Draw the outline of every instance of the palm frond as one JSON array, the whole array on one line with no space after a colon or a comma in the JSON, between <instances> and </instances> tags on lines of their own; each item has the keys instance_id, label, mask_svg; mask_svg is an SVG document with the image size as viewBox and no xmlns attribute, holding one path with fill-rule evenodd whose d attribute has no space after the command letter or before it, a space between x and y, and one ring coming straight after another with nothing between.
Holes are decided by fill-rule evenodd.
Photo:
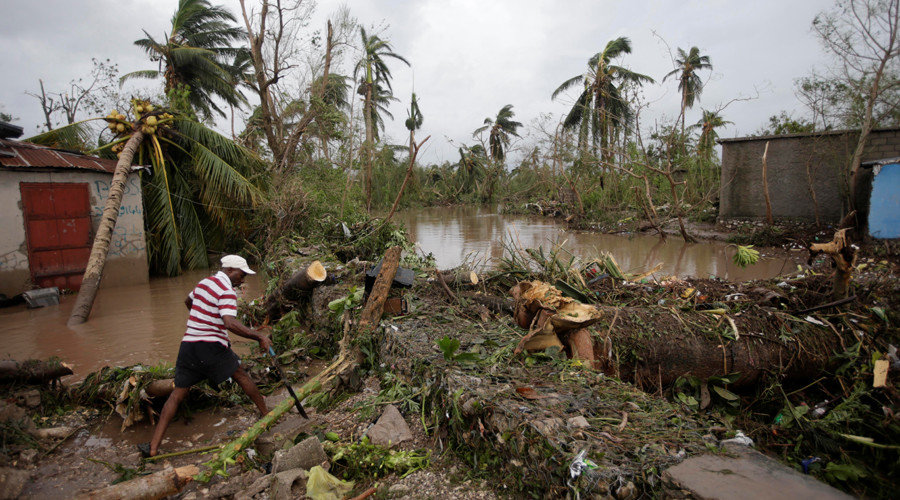
<instances>
[{"instance_id":1,"label":"palm frond","mask_svg":"<svg viewBox=\"0 0 900 500\"><path fill-rule=\"evenodd\" d=\"M57 149L64 149L82 152L87 151L87 146L91 141L92 130L86 123L99 119L90 119L77 122L42 133L31 137L25 141Z\"/></svg>"}]
</instances>

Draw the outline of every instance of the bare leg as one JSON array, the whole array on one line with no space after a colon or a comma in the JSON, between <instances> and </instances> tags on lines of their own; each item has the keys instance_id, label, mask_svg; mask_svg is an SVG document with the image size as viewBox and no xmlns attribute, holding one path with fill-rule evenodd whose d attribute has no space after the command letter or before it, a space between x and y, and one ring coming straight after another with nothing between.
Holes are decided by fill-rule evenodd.
<instances>
[{"instance_id":1,"label":"bare leg","mask_svg":"<svg viewBox=\"0 0 900 500\"><path fill-rule=\"evenodd\" d=\"M264 397L261 394L255 384L245 371L239 366L232 376L234 379L255 404L260 412L261 416L267 415L268 411Z\"/></svg>"},{"instance_id":2,"label":"bare leg","mask_svg":"<svg viewBox=\"0 0 900 500\"><path fill-rule=\"evenodd\" d=\"M168 398L162 410L150 444L150 455L155 457L158 453L158 447L168 426L175 414L177 409L188 393L189 389L176 387Z\"/></svg>"}]
</instances>

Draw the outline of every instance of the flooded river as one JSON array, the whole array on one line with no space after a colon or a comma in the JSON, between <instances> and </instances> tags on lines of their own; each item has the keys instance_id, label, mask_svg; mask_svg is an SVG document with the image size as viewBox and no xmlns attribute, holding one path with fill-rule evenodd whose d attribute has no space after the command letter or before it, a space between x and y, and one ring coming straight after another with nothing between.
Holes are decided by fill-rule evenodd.
<instances>
[{"instance_id":1,"label":"flooded river","mask_svg":"<svg viewBox=\"0 0 900 500\"><path fill-rule=\"evenodd\" d=\"M440 269L455 267L466 261L473 262L480 268L495 263L504 255L504 241L512 241L520 248L543 247L546 253L560 243L568 251L586 260L604 251L611 253L623 271L636 273L648 270L661 263L663 267L658 275L670 275L706 278L712 275L736 281L770 278L795 269L801 259L800 255L783 252L763 256L757 264L744 269L738 267L731 261L735 248L723 242L686 243L679 237L668 237L665 241L656 236L637 235L629 236L603 234L568 230L562 221L537 216L503 215L489 208L460 206L432 208L406 212L399 212L396 216L407 225L410 235L424 252L433 254Z\"/></svg>"},{"instance_id":2,"label":"flooded river","mask_svg":"<svg viewBox=\"0 0 900 500\"><path fill-rule=\"evenodd\" d=\"M173 364L184 332L188 313L183 301L199 280L209 275L209 270L189 272L179 277L151 279L149 283L135 286L101 287L88 322L71 328L65 326L75 299L74 295L62 296L60 305L36 309L26 309L24 305L0 310L0 326L3 340L1 356L19 360L34 358L43 359L56 356L73 365L77 380L106 365L156 364L163 360ZM259 293L258 278L252 275L238 293L251 298ZM252 342L232 334L232 340L239 351Z\"/></svg>"},{"instance_id":3,"label":"flooded river","mask_svg":"<svg viewBox=\"0 0 900 500\"><path fill-rule=\"evenodd\" d=\"M557 220L535 217L500 215L489 209L473 207L451 207L397 213L397 218L407 224L411 235L425 252L433 253L440 269L453 267L468 259L484 266L500 258L503 253L502 240L511 238L522 248L542 246L547 249L558 243L583 257L594 255L603 250L611 252L624 271L638 272L663 263L662 275L705 277L715 275L734 280L769 278L794 269L799 255L766 256L748 269L739 269L730 261L734 249L721 242L688 244L673 236L662 242L658 237L640 236L631 237L567 231ZM69 329L66 324L75 296L64 296L59 306L30 310L20 306L0 310L0 321L3 341L0 355L19 360L57 356L74 367L77 380L105 365L155 364L161 361L174 362L188 315L183 300L198 281L208 275L209 271L197 271L174 278L157 278L144 285L101 288L88 323ZM251 298L260 293L258 277L253 277L243 286L242 295ZM244 353L253 343L232 334L237 350Z\"/></svg>"}]
</instances>

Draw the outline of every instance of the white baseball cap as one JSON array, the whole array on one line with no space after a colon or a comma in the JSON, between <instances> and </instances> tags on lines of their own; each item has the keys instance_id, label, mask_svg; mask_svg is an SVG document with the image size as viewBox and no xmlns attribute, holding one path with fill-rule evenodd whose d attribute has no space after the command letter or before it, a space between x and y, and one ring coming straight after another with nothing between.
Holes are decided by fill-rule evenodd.
<instances>
[{"instance_id":1,"label":"white baseball cap","mask_svg":"<svg viewBox=\"0 0 900 500\"><path fill-rule=\"evenodd\" d=\"M249 275L257 274L252 270L251 270L247 262L243 257L236 255L227 255L221 258L221 263L223 268L232 268L239 269Z\"/></svg>"}]
</instances>

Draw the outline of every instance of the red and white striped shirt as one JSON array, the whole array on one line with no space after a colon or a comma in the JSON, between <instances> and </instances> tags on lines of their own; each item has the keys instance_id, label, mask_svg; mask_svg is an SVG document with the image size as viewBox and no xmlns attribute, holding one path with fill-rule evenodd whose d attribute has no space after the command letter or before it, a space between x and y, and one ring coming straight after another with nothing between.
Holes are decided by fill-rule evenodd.
<instances>
[{"instance_id":1,"label":"red and white striped shirt","mask_svg":"<svg viewBox=\"0 0 900 500\"><path fill-rule=\"evenodd\" d=\"M190 314L188 319L186 332L182 340L184 342L218 342L230 347L230 339L224 324L224 316L237 316L237 297L230 280L224 272L220 271L215 275L201 280L189 295L192 302Z\"/></svg>"}]
</instances>

